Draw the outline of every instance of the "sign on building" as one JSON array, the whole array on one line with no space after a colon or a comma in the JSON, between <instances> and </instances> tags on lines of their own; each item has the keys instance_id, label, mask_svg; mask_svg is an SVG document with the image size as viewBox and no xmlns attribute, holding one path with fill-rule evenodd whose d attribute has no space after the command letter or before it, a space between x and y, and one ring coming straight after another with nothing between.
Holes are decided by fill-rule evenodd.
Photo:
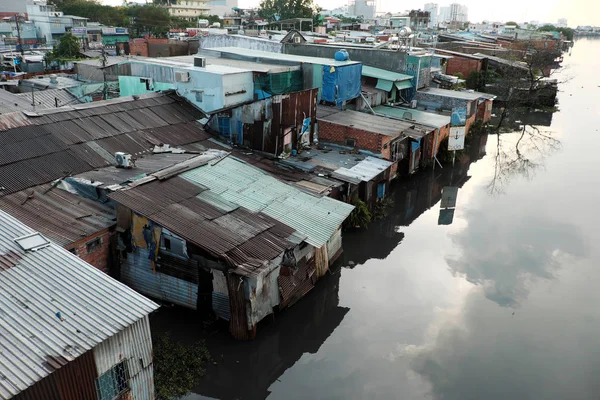
<instances>
[{"instance_id":1,"label":"sign on building","mask_svg":"<svg viewBox=\"0 0 600 400\"><path fill-rule=\"evenodd\" d=\"M450 133L448 143L448 150L452 151L455 150L460 150L464 149L465 135L465 127L463 126L461 127L450 127Z\"/></svg>"},{"instance_id":2,"label":"sign on building","mask_svg":"<svg viewBox=\"0 0 600 400\"><path fill-rule=\"evenodd\" d=\"M71 33L74 35L87 35L87 28L85 27L74 27L71 29Z\"/></svg>"}]
</instances>

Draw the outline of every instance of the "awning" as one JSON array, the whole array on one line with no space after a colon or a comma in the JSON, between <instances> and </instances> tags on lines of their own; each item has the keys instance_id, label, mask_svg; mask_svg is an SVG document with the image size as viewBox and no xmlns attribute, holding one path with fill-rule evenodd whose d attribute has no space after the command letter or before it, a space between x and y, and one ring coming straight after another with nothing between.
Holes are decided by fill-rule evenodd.
<instances>
[{"instance_id":1,"label":"awning","mask_svg":"<svg viewBox=\"0 0 600 400\"><path fill-rule=\"evenodd\" d=\"M394 83L391 81L383 79L378 79L377 86L376 84L376 89L385 90L383 91L389 92L391 91Z\"/></svg>"},{"instance_id":2,"label":"awning","mask_svg":"<svg viewBox=\"0 0 600 400\"><path fill-rule=\"evenodd\" d=\"M412 88L412 85L411 80L404 80L406 81L395 82L396 88L399 90L407 89Z\"/></svg>"}]
</instances>

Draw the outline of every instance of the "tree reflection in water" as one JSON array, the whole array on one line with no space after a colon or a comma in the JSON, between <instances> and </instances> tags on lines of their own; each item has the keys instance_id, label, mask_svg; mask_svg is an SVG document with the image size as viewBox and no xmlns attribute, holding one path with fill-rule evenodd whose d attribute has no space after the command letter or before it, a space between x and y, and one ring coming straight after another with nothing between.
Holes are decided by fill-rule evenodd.
<instances>
[{"instance_id":1,"label":"tree reflection in water","mask_svg":"<svg viewBox=\"0 0 600 400\"><path fill-rule=\"evenodd\" d=\"M510 181L516 177L521 177L529 180L533 178L537 170L544 167L546 158L561 149L561 143L557 138L553 137L551 132L542 130L538 126L532 125L523 125L520 131L511 134L507 133L496 133L496 147L494 157L494 173L492 179L487 187L490 194L502 194Z\"/></svg>"}]
</instances>

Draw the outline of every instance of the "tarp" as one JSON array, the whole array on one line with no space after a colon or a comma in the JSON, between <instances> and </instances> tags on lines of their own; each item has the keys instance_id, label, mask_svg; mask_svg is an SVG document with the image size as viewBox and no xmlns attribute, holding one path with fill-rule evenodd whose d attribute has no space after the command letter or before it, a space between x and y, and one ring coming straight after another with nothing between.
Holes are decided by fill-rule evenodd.
<instances>
[{"instance_id":1,"label":"tarp","mask_svg":"<svg viewBox=\"0 0 600 400\"><path fill-rule=\"evenodd\" d=\"M385 90L383 91L389 92L392 90L394 83L394 82L388 80L382 79L378 79L376 87L376 89Z\"/></svg>"},{"instance_id":2,"label":"tarp","mask_svg":"<svg viewBox=\"0 0 600 400\"><path fill-rule=\"evenodd\" d=\"M322 99L331 103L335 103L338 107L342 106L343 102L359 97L361 93L361 82L362 64L353 64L349 65L335 67L327 65L323 66L323 82Z\"/></svg>"}]
</instances>

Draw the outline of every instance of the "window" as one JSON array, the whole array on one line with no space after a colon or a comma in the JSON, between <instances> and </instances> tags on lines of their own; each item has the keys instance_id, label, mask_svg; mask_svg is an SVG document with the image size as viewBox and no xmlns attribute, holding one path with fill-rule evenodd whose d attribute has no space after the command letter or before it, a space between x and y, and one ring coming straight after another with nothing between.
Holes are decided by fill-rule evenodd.
<instances>
[{"instance_id":1,"label":"window","mask_svg":"<svg viewBox=\"0 0 600 400\"><path fill-rule=\"evenodd\" d=\"M100 248L100 247L102 244L102 239L99 237L98 237L89 242L86 243L86 247L87 253L90 253L95 251Z\"/></svg>"},{"instance_id":2,"label":"window","mask_svg":"<svg viewBox=\"0 0 600 400\"><path fill-rule=\"evenodd\" d=\"M128 381L129 381L128 371L126 361L122 361L114 366L109 370L95 380L96 389L99 400L112 400L125 392L129 389Z\"/></svg>"},{"instance_id":3,"label":"window","mask_svg":"<svg viewBox=\"0 0 600 400\"><path fill-rule=\"evenodd\" d=\"M346 138L345 141L345 145L351 147L356 147L356 140L351 138Z\"/></svg>"},{"instance_id":4,"label":"window","mask_svg":"<svg viewBox=\"0 0 600 400\"><path fill-rule=\"evenodd\" d=\"M167 238L164 238L164 248L167 250L171 250L171 240Z\"/></svg>"}]
</instances>

